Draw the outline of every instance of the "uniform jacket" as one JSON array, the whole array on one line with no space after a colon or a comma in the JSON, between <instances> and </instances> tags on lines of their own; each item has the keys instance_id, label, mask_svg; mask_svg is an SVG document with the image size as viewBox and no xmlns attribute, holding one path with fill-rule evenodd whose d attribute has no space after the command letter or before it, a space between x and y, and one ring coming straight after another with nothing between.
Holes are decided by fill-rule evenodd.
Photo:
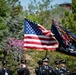
<instances>
[{"instance_id":1,"label":"uniform jacket","mask_svg":"<svg viewBox=\"0 0 76 75\"><path fill-rule=\"evenodd\" d=\"M69 74L70 72L67 68L61 67L60 70L61 75Z\"/></svg>"},{"instance_id":2,"label":"uniform jacket","mask_svg":"<svg viewBox=\"0 0 76 75\"><path fill-rule=\"evenodd\" d=\"M56 67L54 70L54 75L60 75L60 69Z\"/></svg>"},{"instance_id":3,"label":"uniform jacket","mask_svg":"<svg viewBox=\"0 0 76 75\"><path fill-rule=\"evenodd\" d=\"M36 67L35 70L36 75L39 75L39 67Z\"/></svg>"},{"instance_id":4,"label":"uniform jacket","mask_svg":"<svg viewBox=\"0 0 76 75\"><path fill-rule=\"evenodd\" d=\"M1 70L0 68L0 75L5 75L5 71L6 73L7 71L8 75L13 75L11 70L6 68L7 69L2 68Z\"/></svg>"},{"instance_id":5,"label":"uniform jacket","mask_svg":"<svg viewBox=\"0 0 76 75\"><path fill-rule=\"evenodd\" d=\"M30 73L28 69L26 68L19 68L17 71L18 75L30 75Z\"/></svg>"},{"instance_id":6,"label":"uniform jacket","mask_svg":"<svg viewBox=\"0 0 76 75\"><path fill-rule=\"evenodd\" d=\"M53 71L51 67L49 66L44 66L40 67L39 71L39 75L52 75Z\"/></svg>"}]
</instances>

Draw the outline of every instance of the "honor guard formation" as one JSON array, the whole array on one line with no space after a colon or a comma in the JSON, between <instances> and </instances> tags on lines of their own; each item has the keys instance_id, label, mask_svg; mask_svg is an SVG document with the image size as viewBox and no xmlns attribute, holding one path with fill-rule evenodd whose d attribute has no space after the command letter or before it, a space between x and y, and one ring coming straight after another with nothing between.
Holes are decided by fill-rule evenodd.
<instances>
[{"instance_id":1,"label":"honor guard formation","mask_svg":"<svg viewBox=\"0 0 76 75\"><path fill-rule=\"evenodd\" d=\"M51 67L49 64L50 62L48 61L50 61L48 57L46 57L36 63L39 65L35 68L35 75L76 75L76 73L71 73L71 71L67 68L66 64L66 60L56 60L54 61L55 67L53 68L51 63ZM31 75L29 70L25 64L24 60L20 60L22 61L20 62L18 67L17 70L17 75ZM7 66L8 62L6 61L2 61L2 68L0 70L0 75L13 75L12 69L11 71Z\"/></svg>"},{"instance_id":2,"label":"honor guard formation","mask_svg":"<svg viewBox=\"0 0 76 75\"><path fill-rule=\"evenodd\" d=\"M66 64L66 60L61 60L57 61L59 60L54 61L55 67L53 69L52 64L50 67L49 62L49 58L47 57L43 58L42 60L38 61L37 65L38 63L38 67L35 68L35 74L38 75L76 75L76 73L71 73L71 71L67 68Z\"/></svg>"}]
</instances>

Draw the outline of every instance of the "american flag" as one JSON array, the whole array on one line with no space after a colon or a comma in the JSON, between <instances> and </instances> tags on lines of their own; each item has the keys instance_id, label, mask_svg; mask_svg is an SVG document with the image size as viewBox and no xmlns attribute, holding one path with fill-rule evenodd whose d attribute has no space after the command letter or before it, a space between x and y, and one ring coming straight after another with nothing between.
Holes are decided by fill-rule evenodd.
<instances>
[{"instance_id":1,"label":"american flag","mask_svg":"<svg viewBox=\"0 0 76 75\"><path fill-rule=\"evenodd\" d=\"M31 48L31 49L42 50L56 50L57 46L58 48L58 43L53 34L50 30L46 30L45 28L40 25L33 22L27 19L25 19L24 22L24 49Z\"/></svg>"}]
</instances>

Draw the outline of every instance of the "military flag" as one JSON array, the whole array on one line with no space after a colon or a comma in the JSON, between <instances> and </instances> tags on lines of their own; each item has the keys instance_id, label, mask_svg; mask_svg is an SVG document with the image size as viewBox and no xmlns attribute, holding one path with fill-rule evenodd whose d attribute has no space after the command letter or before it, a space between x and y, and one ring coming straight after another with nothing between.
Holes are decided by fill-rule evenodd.
<instances>
[{"instance_id":1,"label":"military flag","mask_svg":"<svg viewBox=\"0 0 76 75\"><path fill-rule=\"evenodd\" d=\"M66 29L56 23L55 20L52 20L52 25L51 30L55 37L58 41L59 43L59 48L58 46L57 51L59 51L65 53L69 55L76 56L76 42L75 37L76 39L75 35L76 34L74 34L71 32L70 32Z\"/></svg>"}]
</instances>

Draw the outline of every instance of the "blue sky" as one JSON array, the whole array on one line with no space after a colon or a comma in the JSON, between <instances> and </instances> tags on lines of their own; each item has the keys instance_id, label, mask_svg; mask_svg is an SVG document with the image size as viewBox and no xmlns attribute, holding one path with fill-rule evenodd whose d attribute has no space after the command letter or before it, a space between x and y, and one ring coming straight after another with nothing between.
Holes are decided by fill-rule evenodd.
<instances>
[{"instance_id":1,"label":"blue sky","mask_svg":"<svg viewBox=\"0 0 76 75\"><path fill-rule=\"evenodd\" d=\"M73 1L71 0L54 0L50 3L53 4L51 5L58 4L62 3L67 2L71 3ZM22 6L23 6L23 8L27 7L30 2L30 0L18 0L20 1ZM38 0L36 1L40 1L42 0Z\"/></svg>"}]
</instances>

